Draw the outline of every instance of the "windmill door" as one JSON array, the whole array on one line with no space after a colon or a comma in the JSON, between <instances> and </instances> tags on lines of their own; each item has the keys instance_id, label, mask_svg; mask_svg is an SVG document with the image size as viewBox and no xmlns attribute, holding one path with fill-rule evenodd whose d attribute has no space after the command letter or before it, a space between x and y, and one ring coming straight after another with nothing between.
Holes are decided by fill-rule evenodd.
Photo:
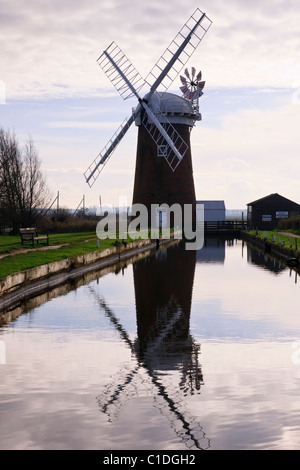
<instances>
[{"instance_id":1,"label":"windmill door","mask_svg":"<svg viewBox=\"0 0 300 470\"><path fill-rule=\"evenodd\" d=\"M156 211L156 227L158 227L160 229L167 228L167 209L165 208L157 208Z\"/></svg>"}]
</instances>

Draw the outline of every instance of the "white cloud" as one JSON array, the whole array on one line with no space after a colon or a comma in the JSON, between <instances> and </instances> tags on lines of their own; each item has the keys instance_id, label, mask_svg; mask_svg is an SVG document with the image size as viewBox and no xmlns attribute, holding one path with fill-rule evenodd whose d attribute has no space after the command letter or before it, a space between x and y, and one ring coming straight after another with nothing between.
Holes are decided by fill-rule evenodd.
<instances>
[{"instance_id":1,"label":"white cloud","mask_svg":"<svg viewBox=\"0 0 300 470\"><path fill-rule=\"evenodd\" d=\"M84 2L66 0L47 2L36 0L24 4L21 0L16 0L12 3L6 2L0 6L1 28L0 32L2 61L1 79L6 83L8 97L65 96L92 95L104 88L111 90L111 86L95 61L103 51L114 39L140 72L145 76L196 7L185 6L185 16L182 12L182 2L176 0L171 3L154 0L150 3L145 1L117 0L96 2L89 0ZM300 70L299 57L300 39L298 29L300 14L299 1L285 0L273 2L263 1L242 2L237 0L230 0L225 3L218 0L203 0L201 7L214 22L195 54L193 61L204 69L208 82L215 86L290 86L292 81L298 79Z\"/></svg>"},{"instance_id":2,"label":"white cloud","mask_svg":"<svg viewBox=\"0 0 300 470\"><path fill-rule=\"evenodd\" d=\"M45 127L54 128L69 128L73 129L82 128L80 129L89 128L104 129L115 130L119 125L119 123L113 122L106 122L84 121L55 121L53 122L49 122L45 123Z\"/></svg>"},{"instance_id":3,"label":"white cloud","mask_svg":"<svg viewBox=\"0 0 300 470\"><path fill-rule=\"evenodd\" d=\"M280 106L268 109L250 109L242 110L223 116L220 127L216 128L200 125L193 132L193 152L195 181L199 199L214 198L213 194L223 195L231 208L240 207L239 201L243 208L250 201L273 192L277 192L296 201L300 201L300 193L299 186L300 172L298 130L299 105L295 105L291 100Z\"/></svg>"}]
</instances>

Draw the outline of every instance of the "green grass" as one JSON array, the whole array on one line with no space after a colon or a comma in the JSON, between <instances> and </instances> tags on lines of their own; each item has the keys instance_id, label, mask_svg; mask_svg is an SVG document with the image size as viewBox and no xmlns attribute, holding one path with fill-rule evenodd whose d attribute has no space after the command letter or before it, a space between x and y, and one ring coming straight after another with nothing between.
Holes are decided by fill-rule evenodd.
<instances>
[{"instance_id":1,"label":"green grass","mask_svg":"<svg viewBox=\"0 0 300 470\"><path fill-rule=\"evenodd\" d=\"M299 230L289 230L285 229L285 230L278 229L271 231L265 231L263 230L259 231L253 230L249 230L249 233L258 237L264 240L266 239L272 243L279 246L283 246L287 248L291 248L295 251L295 235L300 235ZM297 251L300 251L300 239L297 239ZM292 235L284 235L280 232L290 233ZM290 239L292 243L292 247L290 244ZM267 238L265 237L267 233ZM274 239L275 236L275 241Z\"/></svg>"},{"instance_id":2,"label":"green grass","mask_svg":"<svg viewBox=\"0 0 300 470\"><path fill-rule=\"evenodd\" d=\"M94 251L97 251L97 238L94 232L86 232L84 233L70 233L54 234L49 236L49 245L53 246L58 245L65 245L55 249L51 249L43 251L36 250L36 245L33 249L31 242L25 242L22 247L20 236L16 236L0 235L0 254L12 253L13 254L0 259L0 279L10 274L41 265L78 255ZM100 250L113 246L116 240L105 239L107 240L100 240ZM29 252L17 254L13 253L14 250L24 249L29 249ZM42 246L41 242L38 246Z\"/></svg>"}]
</instances>

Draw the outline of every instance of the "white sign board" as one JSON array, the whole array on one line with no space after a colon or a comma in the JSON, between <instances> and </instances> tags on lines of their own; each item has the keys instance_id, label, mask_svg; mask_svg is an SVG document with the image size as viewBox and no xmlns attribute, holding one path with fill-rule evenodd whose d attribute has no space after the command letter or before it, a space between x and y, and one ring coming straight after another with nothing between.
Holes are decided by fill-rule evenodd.
<instances>
[{"instance_id":1,"label":"white sign board","mask_svg":"<svg viewBox=\"0 0 300 470\"><path fill-rule=\"evenodd\" d=\"M277 211L276 214L276 218L288 218L289 214L288 215L288 211Z\"/></svg>"}]
</instances>

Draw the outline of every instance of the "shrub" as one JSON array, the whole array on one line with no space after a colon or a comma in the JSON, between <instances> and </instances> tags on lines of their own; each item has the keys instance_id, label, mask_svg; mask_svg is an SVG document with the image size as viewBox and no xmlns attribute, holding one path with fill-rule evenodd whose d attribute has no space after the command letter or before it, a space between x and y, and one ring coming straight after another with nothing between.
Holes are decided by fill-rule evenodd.
<instances>
[{"instance_id":1,"label":"shrub","mask_svg":"<svg viewBox=\"0 0 300 470\"><path fill-rule=\"evenodd\" d=\"M66 214L63 217L61 213L59 217L45 217L39 221L37 228L39 233L63 233L86 232L96 232L96 227L98 222L98 218L93 218L81 216L74 216L70 214Z\"/></svg>"},{"instance_id":2,"label":"shrub","mask_svg":"<svg viewBox=\"0 0 300 470\"><path fill-rule=\"evenodd\" d=\"M286 230L290 229L295 230L300 230L300 216L295 216L285 219L280 219L278 224L278 228L282 230L282 229Z\"/></svg>"}]
</instances>

